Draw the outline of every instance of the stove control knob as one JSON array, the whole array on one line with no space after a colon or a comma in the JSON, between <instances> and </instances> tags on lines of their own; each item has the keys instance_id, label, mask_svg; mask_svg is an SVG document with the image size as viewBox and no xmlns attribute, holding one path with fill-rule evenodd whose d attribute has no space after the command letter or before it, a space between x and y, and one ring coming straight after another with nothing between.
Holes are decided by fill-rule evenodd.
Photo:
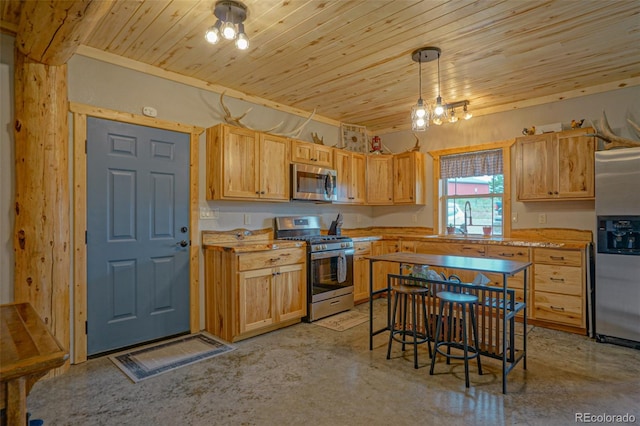
<instances>
[{"instance_id":1,"label":"stove control knob","mask_svg":"<svg viewBox=\"0 0 640 426\"><path fill-rule=\"evenodd\" d=\"M323 244L322 247L323 250L326 250L327 249L327 245L325 244Z\"/></svg>"}]
</instances>

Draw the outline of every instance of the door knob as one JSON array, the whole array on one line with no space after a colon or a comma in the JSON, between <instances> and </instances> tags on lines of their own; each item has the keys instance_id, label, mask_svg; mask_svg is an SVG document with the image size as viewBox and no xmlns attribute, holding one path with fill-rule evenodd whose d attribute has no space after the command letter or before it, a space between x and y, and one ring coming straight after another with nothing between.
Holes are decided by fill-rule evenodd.
<instances>
[{"instance_id":1,"label":"door knob","mask_svg":"<svg viewBox=\"0 0 640 426\"><path fill-rule=\"evenodd\" d=\"M181 232L182 233L186 233L188 231L188 227L184 226L183 227L182 226L180 230Z\"/></svg>"},{"instance_id":2,"label":"door knob","mask_svg":"<svg viewBox=\"0 0 640 426\"><path fill-rule=\"evenodd\" d=\"M185 240L183 240L179 242L176 244L182 247L186 247L188 244L189 243Z\"/></svg>"}]
</instances>

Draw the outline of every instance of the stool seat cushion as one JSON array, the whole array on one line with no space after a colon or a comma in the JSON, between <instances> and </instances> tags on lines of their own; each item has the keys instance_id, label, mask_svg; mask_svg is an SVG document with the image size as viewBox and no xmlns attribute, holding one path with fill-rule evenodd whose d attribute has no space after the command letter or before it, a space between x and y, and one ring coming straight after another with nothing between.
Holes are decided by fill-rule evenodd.
<instances>
[{"instance_id":1,"label":"stool seat cushion","mask_svg":"<svg viewBox=\"0 0 640 426\"><path fill-rule=\"evenodd\" d=\"M437 297L447 302L460 303L464 304L471 303L478 303L478 297L474 295L449 292L444 292L440 292L436 294Z\"/></svg>"},{"instance_id":2,"label":"stool seat cushion","mask_svg":"<svg viewBox=\"0 0 640 426\"><path fill-rule=\"evenodd\" d=\"M398 293L409 294L418 294L427 293L430 291L428 287L417 286L411 285L406 285L401 284L397 285L393 285L391 290L398 292Z\"/></svg>"}]
</instances>

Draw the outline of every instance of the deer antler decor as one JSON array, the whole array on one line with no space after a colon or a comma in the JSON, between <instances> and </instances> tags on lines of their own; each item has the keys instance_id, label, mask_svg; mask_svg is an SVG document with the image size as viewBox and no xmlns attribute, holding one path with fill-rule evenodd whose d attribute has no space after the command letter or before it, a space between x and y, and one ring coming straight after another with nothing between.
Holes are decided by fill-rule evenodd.
<instances>
[{"instance_id":1,"label":"deer antler decor","mask_svg":"<svg viewBox=\"0 0 640 426\"><path fill-rule=\"evenodd\" d=\"M297 128L289 132L280 132L278 131L285 122L282 121L272 128L265 130L252 129L240 121L253 109L250 108L242 114L234 117L227 106L225 105L224 100L225 90L220 95L220 102L225 114L223 118L226 123L239 127L240 127L281 136L294 138L298 138L306 125L310 122L316 111L315 109L305 121Z\"/></svg>"},{"instance_id":2,"label":"deer antler decor","mask_svg":"<svg viewBox=\"0 0 640 426\"><path fill-rule=\"evenodd\" d=\"M605 111L603 109L602 118L599 128L592 123L592 127L596 129L596 133L592 134L588 134L588 136L594 136L605 141L604 148L606 150L616 147L640 147L640 141L636 141L615 135L611 129L606 117ZM640 133L640 127L629 119L626 120L635 128L636 132Z\"/></svg>"},{"instance_id":3,"label":"deer antler decor","mask_svg":"<svg viewBox=\"0 0 640 426\"><path fill-rule=\"evenodd\" d=\"M317 133L311 132L311 136L313 141L315 144L324 145L323 138L318 138L318 137Z\"/></svg>"},{"instance_id":4,"label":"deer antler decor","mask_svg":"<svg viewBox=\"0 0 640 426\"><path fill-rule=\"evenodd\" d=\"M415 152L420 151L421 147L420 145L420 141L418 137L414 132L413 134L416 139L416 142L414 146L413 147L408 149L407 152Z\"/></svg>"}]
</instances>

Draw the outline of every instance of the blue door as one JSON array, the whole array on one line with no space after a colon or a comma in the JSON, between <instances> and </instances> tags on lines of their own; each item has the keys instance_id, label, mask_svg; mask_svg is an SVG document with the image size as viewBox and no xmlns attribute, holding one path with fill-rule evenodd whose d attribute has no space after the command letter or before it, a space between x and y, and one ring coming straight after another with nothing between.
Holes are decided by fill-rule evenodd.
<instances>
[{"instance_id":1,"label":"blue door","mask_svg":"<svg viewBox=\"0 0 640 426\"><path fill-rule=\"evenodd\" d=\"M189 160L190 139L188 134L88 117L87 126L87 329L88 354L92 355L148 341L189 331Z\"/></svg>"}]
</instances>

